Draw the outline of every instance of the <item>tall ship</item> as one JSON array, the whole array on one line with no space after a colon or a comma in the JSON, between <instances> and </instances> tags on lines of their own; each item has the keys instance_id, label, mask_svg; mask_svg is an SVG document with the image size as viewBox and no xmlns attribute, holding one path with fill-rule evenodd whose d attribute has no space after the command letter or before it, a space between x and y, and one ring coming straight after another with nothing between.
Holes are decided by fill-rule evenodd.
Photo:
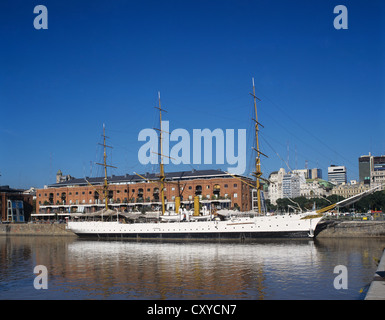
<instances>
[{"instance_id":1,"label":"tall ship","mask_svg":"<svg viewBox=\"0 0 385 320\"><path fill-rule=\"evenodd\" d=\"M342 202L334 204L320 210L304 211L279 215L270 215L266 213L262 188L261 180L267 180L262 177L261 166L261 156L268 157L260 151L258 135L261 125L258 121L257 108L257 100L259 100L255 94L255 86L253 81L253 91L251 95L254 101L255 125L255 169L253 175L255 179L251 185L249 181L242 181L256 190L257 196L257 210L246 212L242 212L230 210L220 210L214 213L204 208L200 211L199 197L194 197L194 209L189 212L180 208L178 197L175 201L176 207L174 212L166 211L164 190L166 177L164 167L162 144L163 135L162 124L162 107L159 93L158 107L160 119L159 137L160 149L160 170L157 181L160 185L161 206L157 212L149 212L145 214L145 219L135 219L136 213L126 213L110 209L108 203L108 189L107 168L113 167L107 164L106 147L106 139L104 125L103 130L104 161L100 165L104 166L104 182L102 191L106 208L89 216L77 215L68 219L66 227L80 237L118 239L147 240L180 240L249 241L254 239L271 237L278 238L284 237L289 238L314 238L316 228L326 212L338 206L344 206ZM347 199L349 204L356 199L351 200Z\"/></svg>"}]
</instances>

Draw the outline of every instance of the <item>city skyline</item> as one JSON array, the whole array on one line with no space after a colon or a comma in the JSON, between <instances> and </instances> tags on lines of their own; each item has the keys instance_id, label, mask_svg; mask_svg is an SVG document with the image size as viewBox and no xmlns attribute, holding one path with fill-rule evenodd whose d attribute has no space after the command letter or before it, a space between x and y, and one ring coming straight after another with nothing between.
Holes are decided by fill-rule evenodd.
<instances>
[{"instance_id":1,"label":"city skyline","mask_svg":"<svg viewBox=\"0 0 385 320\"><path fill-rule=\"evenodd\" d=\"M166 1L161 3L153 1L117 1L110 3L104 0L45 4L48 10L48 30L35 30L34 23L36 1L10 1L6 0L0 30L4 48L1 53L0 100L3 121L0 127L0 184L17 188L40 187L54 183L57 170L78 178L103 175L94 162L100 162L102 125L106 125L108 144L114 147L108 154L109 163L119 168L108 172L116 175L159 171L155 165L142 165L138 160L138 151L143 143L138 140L139 131L148 128L157 128L159 121L156 107L160 90L164 117L170 124L170 131L181 128L192 134L193 129L247 129L247 168L244 175L249 175L253 166L251 143L253 136L253 118L252 77L255 81L256 94L261 100L258 104L258 119L265 127L260 129L260 150L270 157L262 160L262 171L265 177L282 167L287 170L286 161L291 169L321 168L325 179L328 167L333 164L347 167L348 180L358 180L358 158L369 153L379 156L385 154L385 135L383 129L385 117L385 21L385 4L379 0L368 3L359 0L342 3L331 1L289 3L285 1ZM346 5L349 17L348 30L334 29L334 7L340 4ZM228 164L218 164L197 165L167 165L166 172L199 169L226 169Z\"/></svg>"}]
</instances>

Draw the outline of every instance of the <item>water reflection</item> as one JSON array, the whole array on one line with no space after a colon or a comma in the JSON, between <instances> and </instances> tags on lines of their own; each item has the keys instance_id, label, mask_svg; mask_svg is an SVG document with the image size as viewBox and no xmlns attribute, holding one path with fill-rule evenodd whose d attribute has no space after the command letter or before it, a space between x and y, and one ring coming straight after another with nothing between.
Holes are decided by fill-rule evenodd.
<instances>
[{"instance_id":1,"label":"water reflection","mask_svg":"<svg viewBox=\"0 0 385 320\"><path fill-rule=\"evenodd\" d=\"M273 271L272 266L279 270L281 278L290 277L292 266L301 266L304 270L310 266L317 264L317 252L313 242L294 242L292 246L287 242L268 242L251 245L227 244L182 244L136 243L114 242L76 242L69 245L68 250L72 265L72 277L78 281L84 277L84 270L87 270L87 277L105 283L107 287L116 286L129 288L134 297L142 297L158 299L177 298L181 297L185 299L194 298L240 298L263 299L266 294L266 270Z\"/></svg>"},{"instance_id":2,"label":"water reflection","mask_svg":"<svg viewBox=\"0 0 385 320\"><path fill-rule=\"evenodd\" d=\"M88 241L65 238L37 237L2 237L0 241L0 298L15 299L265 299L360 299L359 290L372 279L376 266L373 259L379 257L385 244L385 240L363 239L319 239L314 241L302 240L262 240L254 244L182 243L145 243L102 241ZM49 290L34 290L33 285L33 267L39 264L45 265L49 273ZM349 290L336 290L333 286L334 277L333 270L337 264L347 265L349 272Z\"/></svg>"}]
</instances>

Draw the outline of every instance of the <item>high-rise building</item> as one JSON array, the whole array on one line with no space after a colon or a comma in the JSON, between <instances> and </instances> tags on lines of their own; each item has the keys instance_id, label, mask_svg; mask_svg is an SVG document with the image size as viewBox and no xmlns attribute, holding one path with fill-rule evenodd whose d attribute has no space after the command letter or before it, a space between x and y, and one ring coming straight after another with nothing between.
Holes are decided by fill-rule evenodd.
<instances>
[{"instance_id":1,"label":"high-rise building","mask_svg":"<svg viewBox=\"0 0 385 320\"><path fill-rule=\"evenodd\" d=\"M283 198L295 198L300 196L300 178L299 174L293 173L288 173L290 174L286 174L283 176L282 187L282 194Z\"/></svg>"},{"instance_id":2,"label":"high-rise building","mask_svg":"<svg viewBox=\"0 0 385 320\"><path fill-rule=\"evenodd\" d=\"M337 185L338 184L346 183L347 181L347 173L346 168L345 166L341 166L331 165L332 166L328 167L328 181Z\"/></svg>"},{"instance_id":3,"label":"high-rise building","mask_svg":"<svg viewBox=\"0 0 385 320\"><path fill-rule=\"evenodd\" d=\"M370 184L371 160L370 160L372 156L371 157L370 152L368 156L362 156L358 159L359 163L359 182L362 183L366 184Z\"/></svg>"},{"instance_id":4,"label":"high-rise building","mask_svg":"<svg viewBox=\"0 0 385 320\"><path fill-rule=\"evenodd\" d=\"M372 156L369 152L369 155L364 155L359 158L359 176L360 182L363 182L364 184L368 184L372 187L376 187L385 183L385 155L379 156Z\"/></svg>"},{"instance_id":5,"label":"high-rise building","mask_svg":"<svg viewBox=\"0 0 385 320\"><path fill-rule=\"evenodd\" d=\"M313 169L309 169L309 179L322 179L322 169L314 168Z\"/></svg>"}]
</instances>

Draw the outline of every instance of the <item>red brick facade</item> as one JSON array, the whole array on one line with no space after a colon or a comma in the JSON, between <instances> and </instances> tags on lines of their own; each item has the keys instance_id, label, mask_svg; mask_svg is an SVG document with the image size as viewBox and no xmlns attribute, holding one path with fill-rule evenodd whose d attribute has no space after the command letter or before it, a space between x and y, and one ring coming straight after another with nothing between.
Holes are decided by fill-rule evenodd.
<instances>
[{"instance_id":1,"label":"red brick facade","mask_svg":"<svg viewBox=\"0 0 385 320\"><path fill-rule=\"evenodd\" d=\"M185 180L177 182L166 182L165 189L165 197L168 205L173 205L177 196L181 194L181 204L187 207L192 206L195 195L200 195L202 204L212 204L217 205L221 203L227 203L226 207L232 207L237 206L242 211L246 211L251 210L251 193L249 185L233 177L220 178L208 178ZM62 212L70 207L74 210L78 206L86 206L90 212L97 210L96 204L103 204L103 199L102 186L72 186L54 187L43 189L38 189L36 193L36 212ZM157 204L160 202L160 183L146 182L139 182L130 184L113 184L109 185L110 199L110 204L122 210L135 206Z\"/></svg>"}]
</instances>

